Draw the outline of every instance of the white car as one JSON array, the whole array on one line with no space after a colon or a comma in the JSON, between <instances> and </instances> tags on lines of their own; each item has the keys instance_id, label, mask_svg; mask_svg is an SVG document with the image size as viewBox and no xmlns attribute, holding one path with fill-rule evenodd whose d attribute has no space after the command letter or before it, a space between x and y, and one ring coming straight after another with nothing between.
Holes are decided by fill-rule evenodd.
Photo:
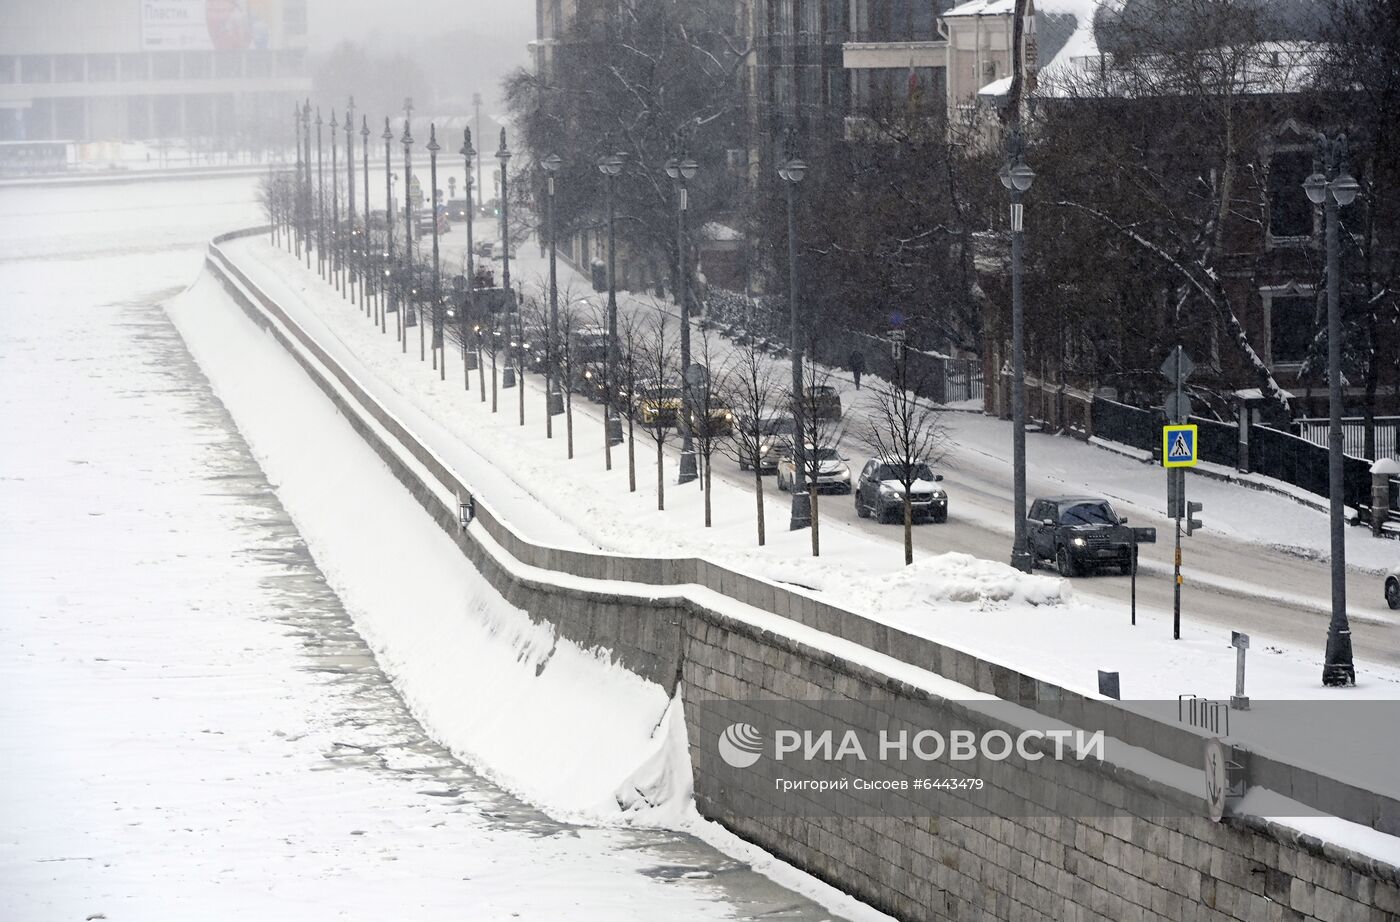
<instances>
[{"instance_id":1,"label":"white car","mask_svg":"<svg viewBox=\"0 0 1400 922\"><path fill-rule=\"evenodd\" d=\"M815 490L820 493L828 492L846 494L851 493L851 472L844 459L836 449L830 448L815 449L808 445L807 450L810 465L813 454L817 468ZM797 477L795 460L789 451L778 461L777 474L777 485L780 491L790 491Z\"/></svg>"},{"instance_id":2,"label":"white car","mask_svg":"<svg viewBox=\"0 0 1400 922\"><path fill-rule=\"evenodd\" d=\"M876 458L869 461L861 472L855 492L854 503L858 517L865 518L874 515L882 522L902 521L904 508L903 465L888 459ZM946 522L948 514L948 495L940 485L944 476L932 472L927 464L920 463L913 466L910 499L911 514L914 519L926 519L938 523Z\"/></svg>"},{"instance_id":3,"label":"white car","mask_svg":"<svg viewBox=\"0 0 1400 922\"><path fill-rule=\"evenodd\" d=\"M1400 610L1400 565L1387 574L1384 585L1384 591L1386 602L1391 610Z\"/></svg>"}]
</instances>

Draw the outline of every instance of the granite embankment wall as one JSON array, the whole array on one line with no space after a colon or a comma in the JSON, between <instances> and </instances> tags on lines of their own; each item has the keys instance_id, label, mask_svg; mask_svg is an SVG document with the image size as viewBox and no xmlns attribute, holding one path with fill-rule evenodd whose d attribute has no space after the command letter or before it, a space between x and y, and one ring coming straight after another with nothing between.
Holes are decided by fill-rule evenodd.
<instances>
[{"instance_id":1,"label":"granite embankment wall","mask_svg":"<svg viewBox=\"0 0 1400 922\"><path fill-rule=\"evenodd\" d=\"M1185 768L1199 769L1205 739L1200 733L1138 715L828 605L806 593L730 571L703 560L637 558L546 547L526 540L404 426L239 269L220 247L237 234L214 240L206 264L239 305L287 349L461 550L506 598L572 641L605 649L622 665L672 691L684 680L696 797L701 812L793 863L902 919L1221 920L1346 920L1400 922L1400 870L1255 817L1209 821L1203 798L1108 761L1043 763L1034 773L1007 769L986 779L996 802L1021 806L996 815L844 817L794 814L766 776L737 774L717 760L720 712L702 706L706 701L743 703L754 699L888 701L927 710L930 724L1018 729L967 704L933 696L870 666L870 657L839 655L821 636L766 630L734 612L741 604L1034 709L1038 701L1077 707L1088 725ZM1400 819L1394 802L1273 759L1250 759L1250 780L1332 814L1395 833ZM473 498L478 525L464 531L458 524L457 501Z\"/></svg>"}]
</instances>

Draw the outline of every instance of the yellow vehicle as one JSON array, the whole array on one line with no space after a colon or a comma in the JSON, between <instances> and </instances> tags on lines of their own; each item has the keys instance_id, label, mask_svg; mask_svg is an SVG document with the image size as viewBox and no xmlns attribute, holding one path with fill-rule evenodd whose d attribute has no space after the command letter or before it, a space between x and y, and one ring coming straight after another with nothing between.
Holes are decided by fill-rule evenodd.
<instances>
[{"instance_id":1,"label":"yellow vehicle","mask_svg":"<svg viewBox=\"0 0 1400 922\"><path fill-rule=\"evenodd\" d=\"M733 411L729 407L712 403L707 414L701 413L698 409L692 408L690 416L691 431L694 435L702 437L719 437L728 436L733 433L734 421Z\"/></svg>"},{"instance_id":2,"label":"yellow vehicle","mask_svg":"<svg viewBox=\"0 0 1400 922\"><path fill-rule=\"evenodd\" d=\"M677 387L662 386L648 388L640 391L637 398L637 415L643 425L654 428L675 426L677 421L681 404L681 390Z\"/></svg>"}]
</instances>

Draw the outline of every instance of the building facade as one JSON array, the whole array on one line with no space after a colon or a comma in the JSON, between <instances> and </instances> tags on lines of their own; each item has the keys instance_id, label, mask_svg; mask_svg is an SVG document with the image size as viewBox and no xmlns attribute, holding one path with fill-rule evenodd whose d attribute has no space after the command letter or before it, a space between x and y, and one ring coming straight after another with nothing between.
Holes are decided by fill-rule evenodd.
<instances>
[{"instance_id":1,"label":"building facade","mask_svg":"<svg viewBox=\"0 0 1400 922\"><path fill-rule=\"evenodd\" d=\"M104 141L205 138L238 139L253 145L276 135L293 103L311 89L307 66L307 0L26 0L8 0L0 6L0 141Z\"/></svg>"}]
</instances>

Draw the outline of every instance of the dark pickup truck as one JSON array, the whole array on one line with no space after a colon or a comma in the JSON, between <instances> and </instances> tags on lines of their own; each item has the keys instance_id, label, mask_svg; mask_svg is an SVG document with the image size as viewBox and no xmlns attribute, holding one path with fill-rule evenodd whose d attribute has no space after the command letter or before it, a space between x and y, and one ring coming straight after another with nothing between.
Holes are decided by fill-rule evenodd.
<instances>
[{"instance_id":1,"label":"dark pickup truck","mask_svg":"<svg viewBox=\"0 0 1400 922\"><path fill-rule=\"evenodd\" d=\"M1081 496L1055 496L1036 499L1031 505L1027 525L1027 538L1030 551L1035 561L1052 565L1062 576L1073 577L1106 566L1117 566L1125 574L1132 573L1136 562L1136 545L1156 542L1155 528L1130 528L1126 518L1119 516L1104 498Z\"/></svg>"}]
</instances>

